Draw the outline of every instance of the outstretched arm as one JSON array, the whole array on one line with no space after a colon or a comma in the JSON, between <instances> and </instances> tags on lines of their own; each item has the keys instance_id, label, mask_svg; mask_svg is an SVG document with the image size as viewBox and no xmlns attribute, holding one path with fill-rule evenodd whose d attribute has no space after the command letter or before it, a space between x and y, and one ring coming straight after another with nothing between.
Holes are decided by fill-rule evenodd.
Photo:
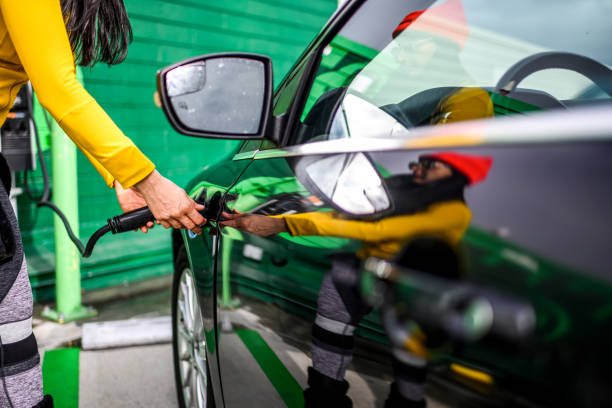
<instances>
[{"instance_id":1,"label":"outstretched arm","mask_svg":"<svg viewBox=\"0 0 612 408\"><path fill-rule=\"evenodd\" d=\"M36 92L40 102L51 114L77 146L85 153L104 178L107 184L112 187L114 178L127 188L142 180L154 170L154 164L127 138L77 80L74 59L63 19L59 0L30 0L24 1L0 0L0 7L8 32L22 64Z\"/></svg>"},{"instance_id":2,"label":"outstretched arm","mask_svg":"<svg viewBox=\"0 0 612 408\"><path fill-rule=\"evenodd\" d=\"M312 212L271 217L262 215L248 214L223 214L229 221L222 221L220 225L233 227L243 231L262 236L266 236L281 232L288 232L294 236L329 236L359 240L365 242L375 242L406 239L413 236L465 231L469 223L471 216L469 209L462 203L458 202L435 206L420 213L390 217L375 221L369 221L341 218L334 212ZM454 236L458 234L449 234Z\"/></svg>"},{"instance_id":3,"label":"outstretched arm","mask_svg":"<svg viewBox=\"0 0 612 408\"><path fill-rule=\"evenodd\" d=\"M234 214L223 212L223 216L227 220L219 222L223 226L231 227L260 236L264 237L283 232L288 232L288 229L284 219L279 217L280 218L256 214L246 214L238 212Z\"/></svg>"},{"instance_id":4,"label":"outstretched arm","mask_svg":"<svg viewBox=\"0 0 612 408\"><path fill-rule=\"evenodd\" d=\"M186 228L198 233L204 220L199 211L204 208L189 198L183 190L157 172L154 165L122 132L76 79L76 71L72 51L63 19L59 0L0 0L0 9L12 43L41 103L51 114L68 135L101 173L110 188L116 179L124 188L133 187L143 197L158 221L165 227Z\"/></svg>"}]
</instances>

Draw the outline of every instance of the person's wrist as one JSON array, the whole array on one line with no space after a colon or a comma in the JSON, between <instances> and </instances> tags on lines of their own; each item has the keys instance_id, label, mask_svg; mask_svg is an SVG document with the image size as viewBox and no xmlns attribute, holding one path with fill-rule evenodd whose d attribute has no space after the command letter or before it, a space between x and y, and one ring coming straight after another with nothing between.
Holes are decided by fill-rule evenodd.
<instances>
[{"instance_id":1,"label":"person's wrist","mask_svg":"<svg viewBox=\"0 0 612 408\"><path fill-rule=\"evenodd\" d=\"M133 188L138 192L144 195L151 191L153 191L158 183L162 178L161 174L157 170L153 170L151 173L138 183L134 184Z\"/></svg>"},{"instance_id":2,"label":"person's wrist","mask_svg":"<svg viewBox=\"0 0 612 408\"><path fill-rule=\"evenodd\" d=\"M277 225L279 226L280 232L289 232L289 229L286 222L284 218L278 218Z\"/></svg>"}]
</instances>

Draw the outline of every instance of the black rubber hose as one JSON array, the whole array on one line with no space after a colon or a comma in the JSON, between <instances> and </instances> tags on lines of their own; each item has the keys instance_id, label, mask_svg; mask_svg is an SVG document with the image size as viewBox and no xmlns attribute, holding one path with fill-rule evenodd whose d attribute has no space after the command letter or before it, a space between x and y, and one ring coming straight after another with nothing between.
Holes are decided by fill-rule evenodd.
<instances>
[{"instance_id":1,"label":"black rubber hose","mask_svg":"<svg viewBox=\"0 0 612 408\"><path fill-rule=\"evenodd\" d=\"M37 154L43 175L44 187L43 193L40 199L36 199L29 188L27 180L27 171L24 175L24 183L25 189L29 197L37 203L37 207L48 207L58 215L62 221L69 237L78 249L81 255L85 258L90 256L97 241L104 235L110 231L114 234L134 230L146 225L148 222L156 220L148 207L144 207L119 215L107 220L107 224L95 232L89 240L86 247L82 243L75 235L66 217L59 208L49 201L50 191L48 174L41 147L37 128L33 118L29 118L35 133L35 137L37 149ZM217 218L218 219L225 206L220 204L218 211ZM207 219L209 216L205 210L200 211ZM50 129L51 125L45 113L45 117Z\"/></svg>"},{"instance_id":2,"label":"black rubber hose","mask_svg":"<svg viewBox=\"0 0 612 408\"><path fill-rule=\"evenodd\" d=\"M96 231L91 237L87 243L86 248L82 243L75 235L69 224L69 223L64 214L53 204L49 202L40 202L38 205L39 207L43 206L47 207L51 209L59 216L63 223L65 227L67 233L72 242L73 242L79 251L83 258L87 258L91 256L94 247L96 243L100 238L111 230L110 226L106 225Z\"/></svg>"},{"instance_id":3,"label":"black rubber hose","mask_svg":"<svg viewBox=\"0 0 612 408\"><path fill-rule=\"evenodd\" d=\"M65 227L67 233L72 242L76 245L82 255L85 250L84 246L74 233L67 219L60 209L50 202L46 201L41 201L37 203L37 207L47 207L53 210L59 217L63 223Z\"/></svg>"},{"instance_id":4,"label":"black rubber hose","mask_svg":"<svg viewBox=\"0 0 612 408\"><path fill-rule=\"evenodd\" d=\"M31 191L29 187L28 180L28 173L27 169L24 173L24 187L26 192L30 199L38 203L41 202L48 202L50 195L49 179L48 174L47 168L44 159L41 147L40 140L37 127L33 119L30 116L29 121L34 131L35 139L37 150L37 154L38 160L40 165L43 178L43 182L44 186L42 195L38 200Z\"/></svg>"},{"instance_id":5,"label":"black rubber hose","mask_svg":"<svg viewBox=\"0 0 612 408\"><path fill-rule=\"evenodd\" d=\"M95 245L99 238L106 234L106 233L110 231L110 225L106 225L96 231L91 237L88 242L85 251L81 253L84 258L88 258L91 254Z\"/></svg>"},{"instance_id":6,"label":"black rubber hose","mask_svg":"<svg viewBox=\"0 0 612 408\"><path fill-rule=\"evenodd\" d=\"M28 118L33 129L36 143L38 160L41 168L44 186L42 196L37 199L29 188L28 181L28 171L24 172L24 187L27 194L32 200L36 202L37 207L47 207L54 211L61 220L71 241L75 244L83 258L87 258L91 256L94 247L99 238L111 230L110 226L106 225L96 231L89 240L86 246L76 237L67 219L61 210L51 202L49 201L50 193L50 186L47 168L44 159L37 127L32 117ZM51 124L45 112L43 113L50 130Z\"/></svg>"}]
</instances>

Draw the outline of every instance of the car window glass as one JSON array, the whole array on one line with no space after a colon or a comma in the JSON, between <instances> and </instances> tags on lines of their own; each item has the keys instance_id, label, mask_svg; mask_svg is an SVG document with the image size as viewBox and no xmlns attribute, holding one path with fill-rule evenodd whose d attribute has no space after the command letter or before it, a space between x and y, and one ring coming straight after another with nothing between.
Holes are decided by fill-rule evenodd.
<instances>
[{"instance_id":1,"label":"car window glass","mask_svg":"<svg viewBox=\"0 0 612 408\"><path fill-rule=\"evenodd\" d=\"M279 115L285 113L291 105L296 95L296 92L303 77L303 75L308 65L309 58L307 57L302 59L300 65L292 70L279 87L275 95L273 103L273 115Z\"/></svg>"},{"instance_id":2,"label":"car window glass","mask_svg":"<svg viewBox=\"0 0 612 408\"><path fill-rule=\"evenodd\" d=\"M418 126L433 125L518 114L529 114L554 109L567 109L591 103L611 103L612 58L607 39L612 36L612 28L605 17L612 9L612 3L602 0L574 3L575 12L569 20L566 15L569 5L564 2L535 3L525 0L509 3L489 2L482 0L456 0L400 2L389 0L373 0L364 4L333 40L322 49L321 62L300 118L301 122L291 138L294 144L344 137L410 137L406 130ZM344 121L343 132L337 132L339 120ZM530 10L528 18L524 10Z\"/></svg>"},{"instance_id":3,"label":"car window glass","mask_svg":"<svg viewBox=\"0 0 612 408\"><path fill-rule=\"evenodd\" d=\"M262 140L246 140L242 145L238 153L242 153L254 151L260 148L261 143L262 145Z\"/></svg>"},{"instance_id":4,"label":"car window glass","mask_svg":"<svg viewBox=\"0 0 612 408\"><path fill-rule=\"evenodd\" d=\"M239 153L243 153L252 152L258 150L263 150L275 148L278 146L267 138L263 140L249 140L244 143L240 148Z\"/></svg>"}]
</instances>

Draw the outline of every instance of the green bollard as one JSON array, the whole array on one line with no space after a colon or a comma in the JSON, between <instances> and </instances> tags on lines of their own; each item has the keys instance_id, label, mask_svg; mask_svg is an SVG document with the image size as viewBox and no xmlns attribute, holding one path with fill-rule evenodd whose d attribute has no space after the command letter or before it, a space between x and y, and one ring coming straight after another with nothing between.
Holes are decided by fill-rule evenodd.
<instances>
[{"instance_id":1,"label":"green bollard","mask_svg":"<svg viewBox=\"0 0 612 408\"><path fill-rule=\"evenodd\" d=\"M47 307L42 313L43 317L62 323L97 315L96 310L91 307L84 307L81 303L80 253L70 239L60 218L54 214L55 261L56 281L56 295L57 311ZM77 176L76 147L55 121L51 118L51 138L53 203L64 213L76 236L79 237L78 197ZM81 71L77 68L77 79L82 83Z\"/></svg>"},{"instance_id":2,"label":"green bollard","mask_svg":"<svg viewBox=\"0 0 612 408\"><path fill-rule=\"evenodd\" d=\"M233 299L231 295L230 272L231 274L231 254L233 239L223 235L219 235L222 240L221 245L221 255L222 263L221 261L222 275L222 295L219 301L219 307L223 309L233 309L239 306L240 304L239 300L235 298Z\"/></svg>"}]
</instances>

